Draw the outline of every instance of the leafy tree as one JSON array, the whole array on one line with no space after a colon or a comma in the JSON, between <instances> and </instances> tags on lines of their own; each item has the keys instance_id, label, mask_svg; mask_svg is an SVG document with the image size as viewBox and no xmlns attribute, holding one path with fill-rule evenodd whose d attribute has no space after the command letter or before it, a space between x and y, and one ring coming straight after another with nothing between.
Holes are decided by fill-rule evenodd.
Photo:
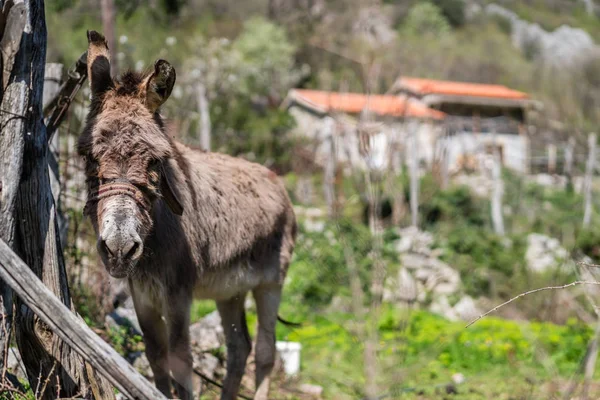
<instances>
[{"instance_id":1,"label":"leafy tree","mask_svg":"<svg viewBox=\"0 0 600 400\"><path fill-rule=\"evenodd\" d=\"M450 25L440 9L435 4L428 2L422 2L411 7L404 23L404 31L409 34L419 36L426 35L441 36L450 32Z\"/></svg>"},{"instance_id":2,"label":"leafy tree","mask_svg":"<svg viewBox=\"0 0 600 400\"><path fill-rule=\"evenodd\" d=\"M184 73L192 83L201 79L205 86L210 107L210 114L213 130L214 149L236 154L243 154L260 162L276 166L285 164L291 152L286 150L292 145L285 134L294 124L293 118L286 112L278 108L281 99L302 74L294 68L294 55L297 49L288 39L284 29L261 18L252 18L245 23L242 31L234 41L224 38L200 39L192 46L198 57L187 62Z\"/></svg>"}]
</instances>

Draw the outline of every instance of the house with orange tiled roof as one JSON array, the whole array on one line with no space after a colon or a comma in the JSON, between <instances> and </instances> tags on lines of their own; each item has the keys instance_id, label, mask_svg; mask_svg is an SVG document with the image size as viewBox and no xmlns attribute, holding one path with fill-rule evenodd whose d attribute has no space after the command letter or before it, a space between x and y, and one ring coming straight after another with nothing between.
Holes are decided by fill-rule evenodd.
<instances>
[{"instance_id":1,"label":"house with orange tiled roof","mask_svg":"<svg viewBox=\"0 0 600 400\"><path fill-rule=\"evenodd\" d=\"M314 151L315 162L320 165L324 165L330 157L331 147L329 139L333 137L335 141L335 158L337 163L349 165L360 168L385 169L391 161L391 149L394 143L402 142L408 131L415 133L420 143L419 148L423 150L420 154L421 160L427 163L433 160L436 137L440 135L442 123L446 117L444 112L433 109L417 99L406 96L332 92L315 90L291 89L282 104L297 121L295 133L311 140Z\"/></svg>"},{"instance_id":2,"label":"house with orange tiled roof","mask_svg":"<svg viewBox=\"0 0 600 400\"><path fill-rule=\"evenodd\" d=\"M395 83L391 92L400 96L414 98L430 108L445 113L445 141L448 147L449 164L456 167L467 160L498 149L504 165L519 172L527 172L529 145L527 133L527 116L530 111L542 107L526 93L500 85L461 82L405 77L400 77Z\"/></svg>"}]
</instances>

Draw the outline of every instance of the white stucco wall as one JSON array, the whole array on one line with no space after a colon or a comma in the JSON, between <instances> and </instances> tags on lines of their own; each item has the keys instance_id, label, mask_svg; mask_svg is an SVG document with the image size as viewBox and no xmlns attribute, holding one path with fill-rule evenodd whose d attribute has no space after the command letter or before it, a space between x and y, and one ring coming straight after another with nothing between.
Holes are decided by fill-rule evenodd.
<instances>
[{"instance_id":1,"label":"white stucco wall","mask_svg":"<svg viewBox=\"0 0 600 400\"><path fill-rule=\"evenodd\" d=\"M351 164L359 168L384 169L389 168L392 144L395 140L404 145L414 132L419 142L419 151L418 156L420 161L431 167L434 157L436 139L442 129L432 122L413 120L407 123L400 121L374 123L381 133L370 136L370 153L365 156L361 155L359 148L359 142L355 126L356 120L349 116L345 118L338 118L337 121L342 123L344 129L339 129L335 138L336 157L339 162ZM324 142L326 135L325 120L328 116L319 116L297 106L293 106L288 110L295 119L297 124L292 133L311 140L315 141L314 145L316 149L316 162L322 166L327 153L328 146ZM409 154L401 152L401 163L406 164Z\"/></svg>"},{"instance_id":2,"label":"white stucco wall","mask_svg":"<svg viewBox=\"0 0 600 400\"><path fill-rule=\"evenodd\" d=\"M449 158L449 165L451 169L456 166L458 160L461 155L479 156L485 153L486 147L496 145L502 147L503 163L504 166L518 172L527 173L528 147L527 139L524 135L506 134L475 134L466 132L454 135L446 139L448 144Z\"/></svg>"},{"instance_id":3,"label":"white stucco wall","mask_svg":"<svg viewBox=\"0 0 600 400\"><path fill-rule=\"evenodd\" d=\"M335 119L342 124L344 129L339 129L335 137L336 158L338 162L351 164L359 168L385 169L389 167L392 143L396 140L402 144L408 143L410 137L414 134L418 141L418 154L419 162L431 167L436 155L436 151L444 140L448 143L449 165L451 170L455 168L461 155L470 155L476 157L484 154L488 145L496 144L502 148L504 166L521 173L528 172L528 142L526 136L511 134L476 134L469 132L460 133L441 139L443 131L441 126L433 122L418 120L412 120L406 123L398 120L382 122L377 126L381 133L371 136L370 147L370 154L365 157L359 152L359 142L355 129L356 118L348 116ZM330 117L311 113L299 106L293 106L288 110L296 120L297 124L292 133L314 141L310 146L316 149L316 162L322 166L328 154L328 145L325 141L327 136L325 120ZM402 164L406 164L410 156L409 146L401 146L404 150L400 154ZM341 131L346 132L343 137Z\"/></svg>"}]
</instances>

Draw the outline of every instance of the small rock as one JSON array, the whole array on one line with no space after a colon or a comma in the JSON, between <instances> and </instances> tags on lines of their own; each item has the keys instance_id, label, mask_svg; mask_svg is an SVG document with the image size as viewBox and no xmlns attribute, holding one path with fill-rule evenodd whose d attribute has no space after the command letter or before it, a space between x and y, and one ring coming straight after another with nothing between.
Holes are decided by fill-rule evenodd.
<instances>
[{"instance_id":1,"label":"small rock","mask_svg":"<svg viewBox=\"0 0 600 400\"><path fill-rule=\"evenodd\" d=\"M457 385L459 385L465 382L465 378L463 374L461 373L456 373L452 375L452 381Z\"/></svg>"},{"instance_id":2,"label":"small rock","mask_svg":"<svg viewBox=\"0 0 600 400\"><path fill-rule=\"evenodd\" d=\"M209 378L214 380L215 376L215 373L220 366L220 360L215 356L209 353L193 353L193 367Z\"/></svg>"},{"instance_id":3,"label":"small rock","mask_svg":"<svg viewBox=\"0 0 600 400\"><path fill-rule=\"evenodd\" d=\"M464 296L466 297L461 298L457 304L455 304L453 308L457 316L461 319L465 321L470 321L478 317L482 312L475 303L474 299L469 296Z\"/></svg>"},{"instance_id":4,"label":"small rock","mask_svg":"<svg viewBox=\"0 0 600 400\"><path fill-rule=\"evenodd\" d=\"M399 301L413 303L417 298L417 286L415 280L406 268L401 268L396 276L397 277L390 277L385 281L383 300L389 302L394 302Z\"/></svg>"},{"instance_id":5,"label":"small rock","mask_svg":"<svg viewBox=\"0 0 600 400\"><path fill-rule=\"evenodd\" d=\"M146 355L144 352L137 352L135 359L132 364L137 371L144 376L149 379L153 379L153 373Z\"/></svg>"},{"instance_id":6,"label":"small rock","mask_svg":"<svg viewBox=\"0 0 600 400\"><path fill-rule=\"evenodd\" d=\"M430 311L434 313L438 314L448 319L448 320L455 321L459 320L458 316L454 310L450 305L447 296L437 296L434 300L430 306Z\"/></svg>"},{"instance_id":7,"label":"small rock","mask_svg":"<svg viewBox=\"0 0 600 400\"><path fill-rule=\"evenodd\" d=\"M197 351L203 352L219 348L225 343L224 334L221 324L221 319L218 311L214 311L198 322L190 326L190 339L192 347Z\"/></svg>"},{"instance_id":8,"label":"small rock","mask_svg":"<svg viewBox=\"0 0 600 400\"><path fill-rule=\"evenodd\" d=\"M412 238L408 236L405 236L401 238L396 242L396 251L399 253L405 253L409 251L412 247L412 242L413 244Z\"/></svg>"},{"instance_id":9,"label":"small rock","mask_svg":"<svg viewBox=\"0 0 600 400\"><path fill-rule=\"evenodd\" d=\"M7 368L16 376L20 379L27 379L26 372L22 359L19 352L17 348L11 347L8 352Z\"/></svg>"},{"instance_id":10,"label":"small rock","mask_svg":"<svg viewBox=\"0 0 600 400\"><path fill-rule=\"evenodd\" d=\"M565 262L568 258L568 251L562 247L558 240L541 234L533 233L527 236L527 243L528 245L525 257L528 269L534 272L544 272L550 269L560 267L565 268Z\"/></svg>"},{"instance_id":11,"label":"small rock","mask_svg":"<svg viewBox=\"0 0 600 400\"><path fill-rule=\"evenodd\" d=\"M302 393L313 396L319 398L322 396L323 391L323 387L316 385L311 384L303 383L298 388Z\"/></svg>"},{"instance_id":12,"label":"small rock","mask_svg":"<svg viewBox=\"0 0 600 400\"><path fill-rule=\"evenodd\" d=\"M401 259L401 263L405 268L412 269L418 269L423 267L428 264L429 261L428 258L422 255L410 253L402 254Z\"/></svg>"},{"instance_id":13,"label":"small rock","mask_svg":"<svg viewBox=\"0 0 600 400\"><path fill-rule=\"evenodd\" d=\"M123 307L119 307L105 317L105 324L107 328L117 327L123 326L132 328L136 331L135 333L141 335L141 329L136 315L135 310L128 308Z\"/></svg>"}]
</instances>

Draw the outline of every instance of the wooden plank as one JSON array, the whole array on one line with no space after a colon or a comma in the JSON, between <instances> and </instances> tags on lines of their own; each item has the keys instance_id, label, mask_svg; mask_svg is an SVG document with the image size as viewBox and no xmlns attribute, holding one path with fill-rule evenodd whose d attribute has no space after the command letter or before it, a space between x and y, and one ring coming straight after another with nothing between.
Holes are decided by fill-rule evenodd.
<instances>
[{"instance_id":1,"label":"wooden plank","mask_svg":"<svg viewBox=\"0 0 600 400\"><path fill-rule=\"evenodd\" d=\"M57 335L73 349L93 367L100 371L110 382L129 398L134 399L164 399L166 398L112 348L97 335L79 318L64 305L11 249L5 242L0 240L0 278L5 281L31 310Z\"/></svg>"}]
</instances>

